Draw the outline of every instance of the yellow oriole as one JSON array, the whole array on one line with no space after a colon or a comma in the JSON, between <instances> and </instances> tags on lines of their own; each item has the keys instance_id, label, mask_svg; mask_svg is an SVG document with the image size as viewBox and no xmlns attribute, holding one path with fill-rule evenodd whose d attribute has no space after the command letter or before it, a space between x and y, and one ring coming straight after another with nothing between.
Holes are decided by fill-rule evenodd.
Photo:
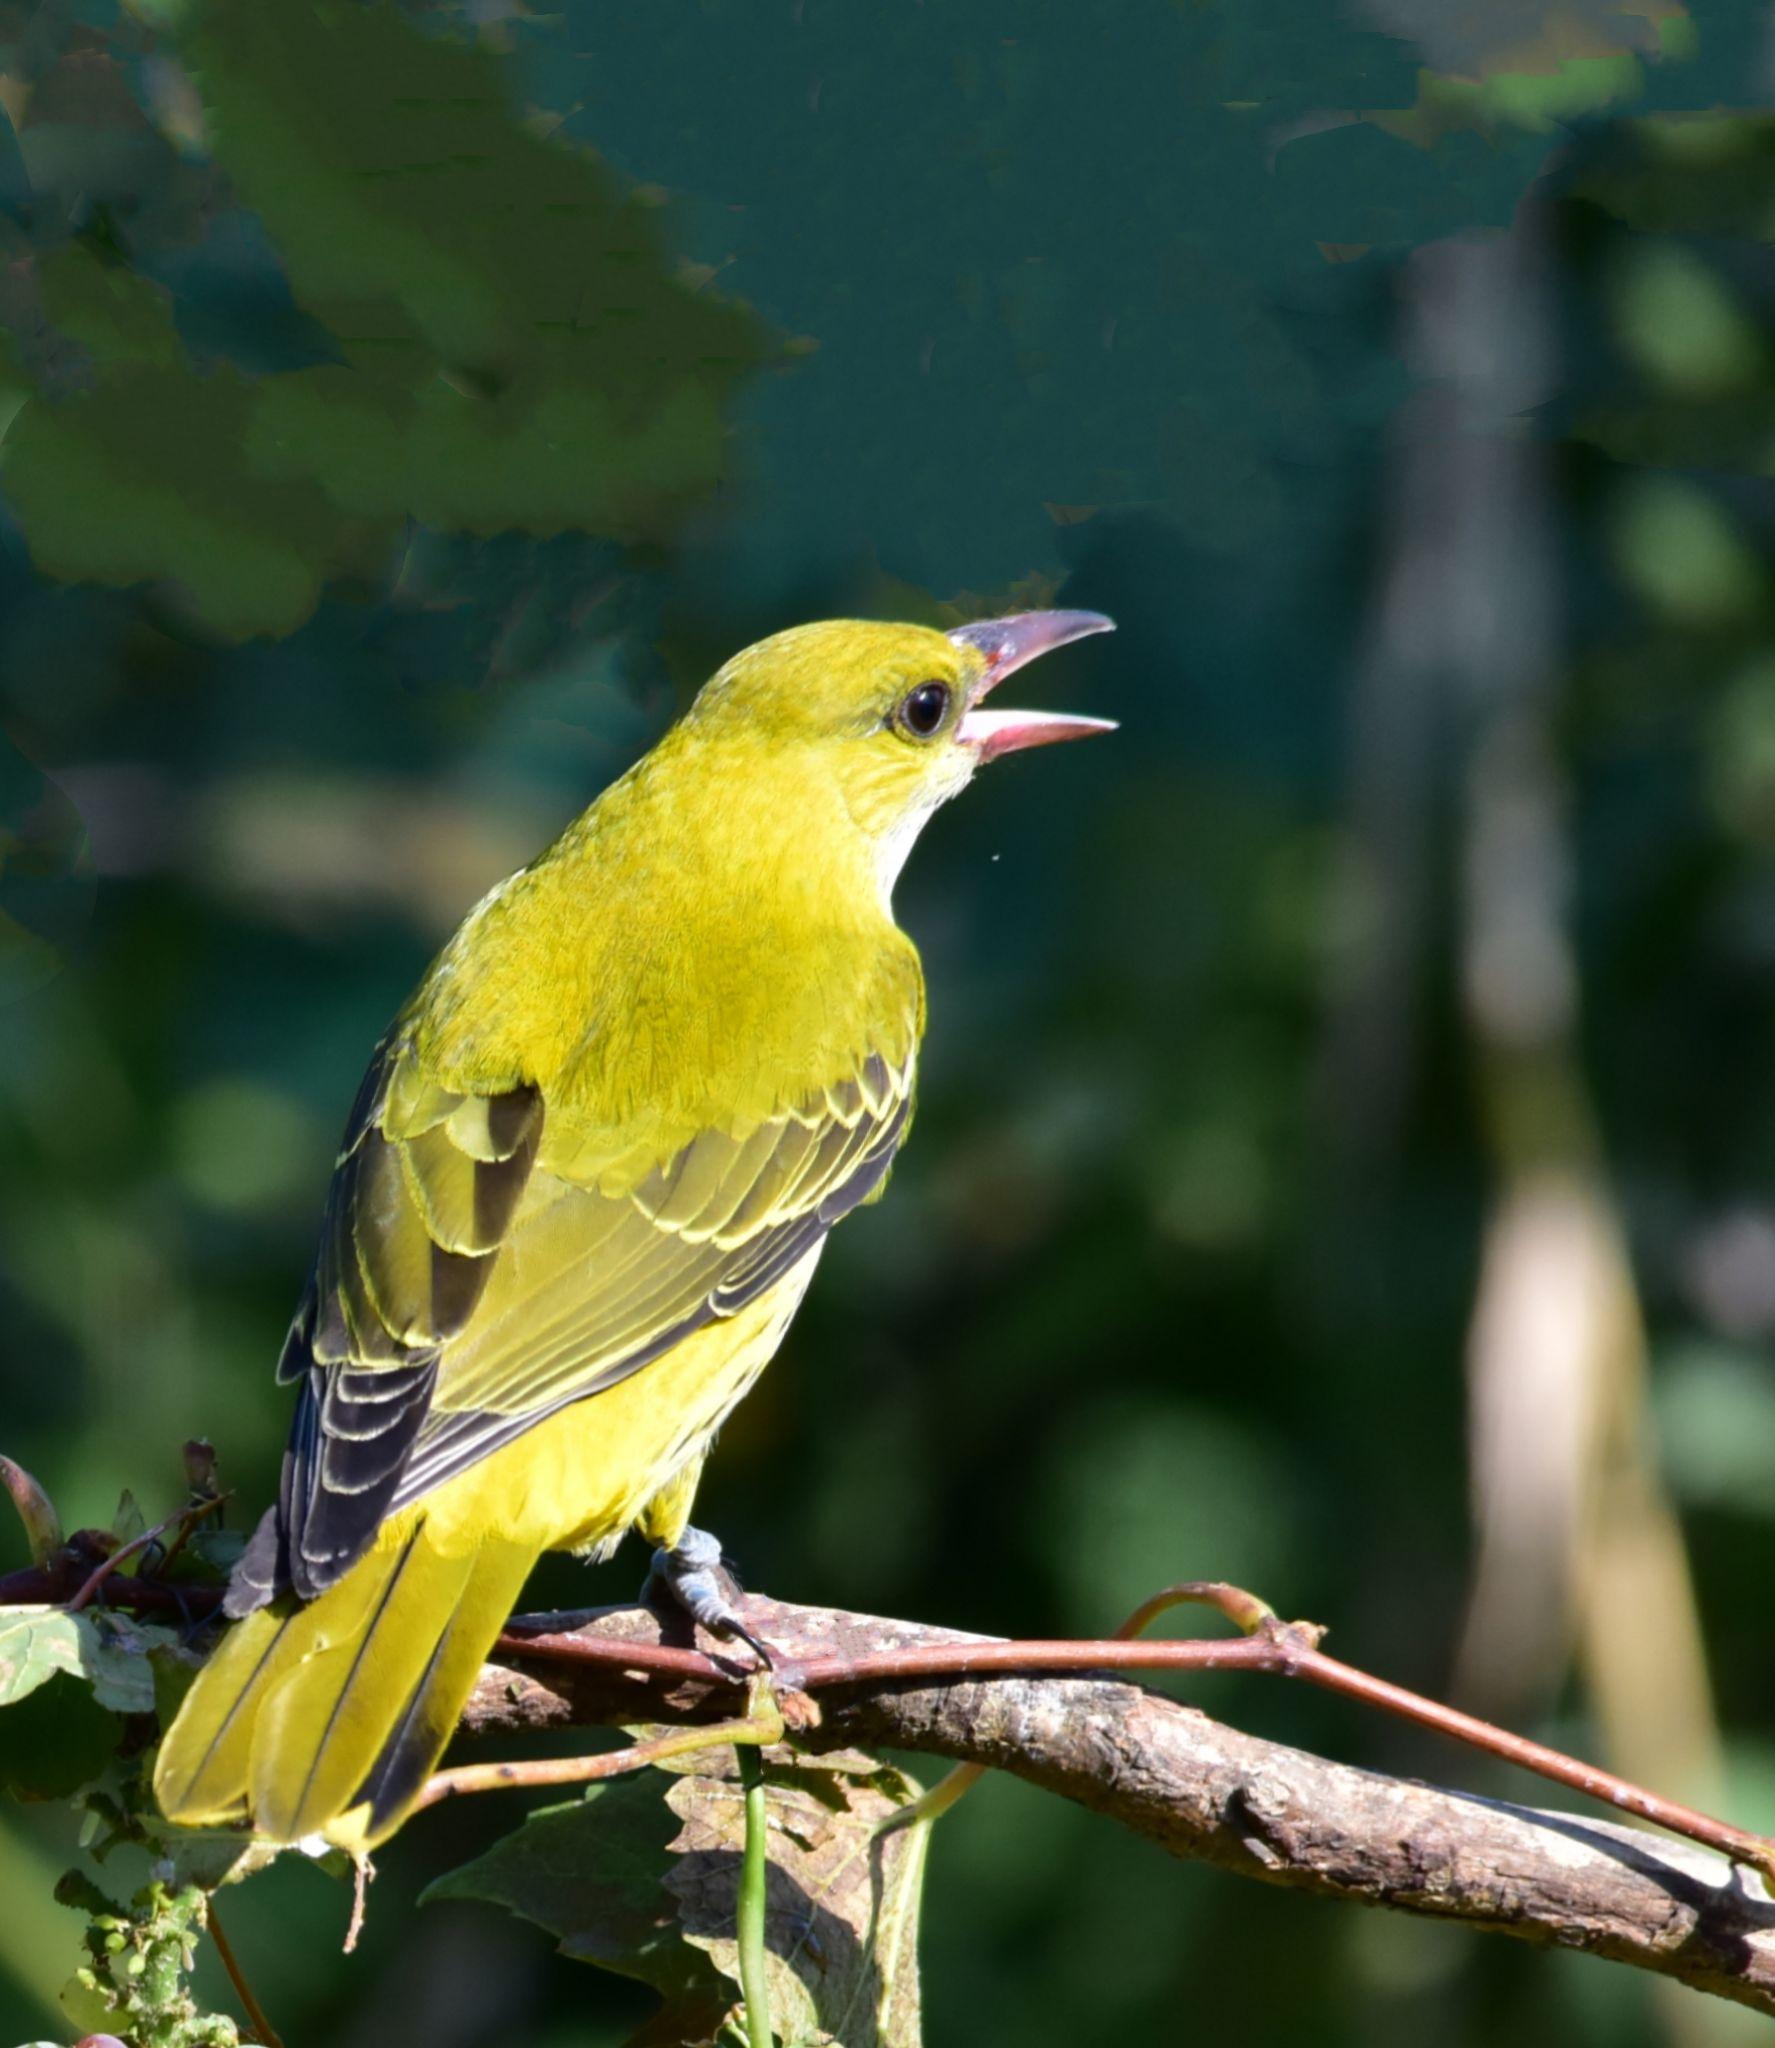
<instances>
[{"instance_id":1,"label":"yellow oriole","mask_svg":"<svg viewBox=\"0 0 1775 2048\"><path fill-rule=\"evenodd\" d=\"M532 864L492 890L466 918L376 1049L347 1125L325 1209L318 1254L278 1366L297 1399L277 1500L252 1537L226 1595L233 1623L167 1731L154 1782L167 1816L193 1825L244 1822L277 1842L317 1836L361 1852L396 1828L434 1768L487 1653L543 1550L606 1555L632 1526L661 1548L656 1566L692 1612L719 1631L743 1634L713 1575L720 1548L687 1523L700 1468L717 1429L779 1345L834 1223L878 1191L909 1123L924 1004L920 960L891 911L892 885L921 826L994 755L1107 729L1107 721L981 708L985 693L1028 659L1112 623L1098 614L1055 610L941 631L844 620L788 630L731 659L672 730Z\"/></svg>"}]
</instances>

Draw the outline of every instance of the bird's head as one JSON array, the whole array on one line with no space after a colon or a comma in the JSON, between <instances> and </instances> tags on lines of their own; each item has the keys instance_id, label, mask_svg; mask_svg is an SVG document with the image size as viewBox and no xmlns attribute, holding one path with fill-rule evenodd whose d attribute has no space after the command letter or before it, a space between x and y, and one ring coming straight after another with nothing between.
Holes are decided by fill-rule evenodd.
<instances>
[{"instance_id":1,"label":"bird's head","mask_svg":"<svg viewBox=\"0 0 1775 2048\"><path fill-rule=\"evenodd\" d=\"M847 816L872 846L884 889L890 887L917 833L937 807L959 792L983 763L1012 751L1115 729L1113 721L1059 713L988 708L984 701L1003 679L1040 655L1091 633L1113 630L1112 620L1088 610L1023 613L942 631L921 626L842 620L799 626L755 644L732 659L701 692L685 724L698 735L733 745L736 764L761 749L810 790L835 789Z\"/></svg>"}]
</instances>

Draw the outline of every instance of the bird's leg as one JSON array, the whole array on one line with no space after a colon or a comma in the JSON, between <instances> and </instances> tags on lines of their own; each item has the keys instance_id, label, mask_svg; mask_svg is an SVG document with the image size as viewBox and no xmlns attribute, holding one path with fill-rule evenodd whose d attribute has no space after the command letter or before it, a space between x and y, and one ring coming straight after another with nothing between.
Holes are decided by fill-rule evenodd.
<instances>
[{"instance_id":1,"label":"bird's leg","mask_svg":"<svg viewBox=\"0 0 1775 2048\"><path fill-rule=\"evenodd\" d=\"M692 1458L648 1501L636 1523L640 1534L656 1546L643 1599L658 1585L695 1622L716 1635L745 1642L759 1658L766 1671L775 1671L778 1661L771 1649L742 1624L733 1598L740 1590L716 1536L688 1525L706 1453Z\"/></svg>"},{"instance_id":2,"label":"bird's leg","mask_svg":"<svg viewBox=\"0 0 1775 2048\"><path fill-rule=\"evenodd\" d=\"M720 1541L708 1532L685 1525L672 1545L661 1545L654 1553L644 1597L658 1585L698 1624L718 1636L742 1641L756 1653L767 1671L775 1668L777 1659L769 1646L744 1626L732 1597L738 1586L724 1562Z\"/></svg>"}]
</instances>

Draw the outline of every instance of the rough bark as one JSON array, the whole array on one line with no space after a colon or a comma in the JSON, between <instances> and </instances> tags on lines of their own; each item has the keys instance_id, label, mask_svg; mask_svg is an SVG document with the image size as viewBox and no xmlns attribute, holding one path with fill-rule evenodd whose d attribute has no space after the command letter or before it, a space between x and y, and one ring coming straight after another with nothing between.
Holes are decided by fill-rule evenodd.
<instances>
[{"instance_id":1,"label":"rough bark","mask_svg":"<svg viewBox=\"0 0 1775 2048\"><path fill-rule=\"evenodd\" d=\"M1145 1687L1105 1676L1002 1675L985 1678L821 1683L817 1705L790 1695L804 1747L892 1747L1000 1768L1123 1824L1172 1854L1301 1891L1470 1924L1541 1945L1567 1947L1628 1963L1775 2016L1775 1907L1757 1878L1698 1846L1586 1816L1549 1812L1360 1770L1237 1731ZM733 1712L734 1692L694 1677L524 1655L508 1637L501 1664L488 1665L463 1720L468 1733L710 1718ZM746 1623L781 1652L791 1684L796 1665L930 1644L987 1640L899 1621L785 1605L753 1596L745 1602ZM593 1641L688 1645L688 1636L642 1607L546 1619L546 1626Z\"/></svg>"}]
</instances>

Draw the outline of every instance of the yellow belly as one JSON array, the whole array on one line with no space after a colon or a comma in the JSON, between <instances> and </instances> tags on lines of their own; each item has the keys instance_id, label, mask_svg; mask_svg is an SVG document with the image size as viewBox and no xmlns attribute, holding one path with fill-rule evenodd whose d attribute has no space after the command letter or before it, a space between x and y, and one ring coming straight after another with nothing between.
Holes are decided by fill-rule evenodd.
<instances>
[{"instance_id":1,"label":"yellow belly","mask_svg":"<svg viewBox=\"0 0 1775 2048\"><path fill-rule=\"evenodd\" d=\"M704 1453L721 1423L773 1356L810 1280L821 1249L818 1245L775 1286L733 1317L709 1323L624 1381L561 1409L512 1442L451 1479L384 1524L377 1537L377 1549L399 1546L419 1515L426 1519L428 1542L445 1551L470 1547L492 1535L546 1548L607 1555L655 1496ZM689 1515L688 1491L680 1521Z\"/></svg>"}]
</instances>

